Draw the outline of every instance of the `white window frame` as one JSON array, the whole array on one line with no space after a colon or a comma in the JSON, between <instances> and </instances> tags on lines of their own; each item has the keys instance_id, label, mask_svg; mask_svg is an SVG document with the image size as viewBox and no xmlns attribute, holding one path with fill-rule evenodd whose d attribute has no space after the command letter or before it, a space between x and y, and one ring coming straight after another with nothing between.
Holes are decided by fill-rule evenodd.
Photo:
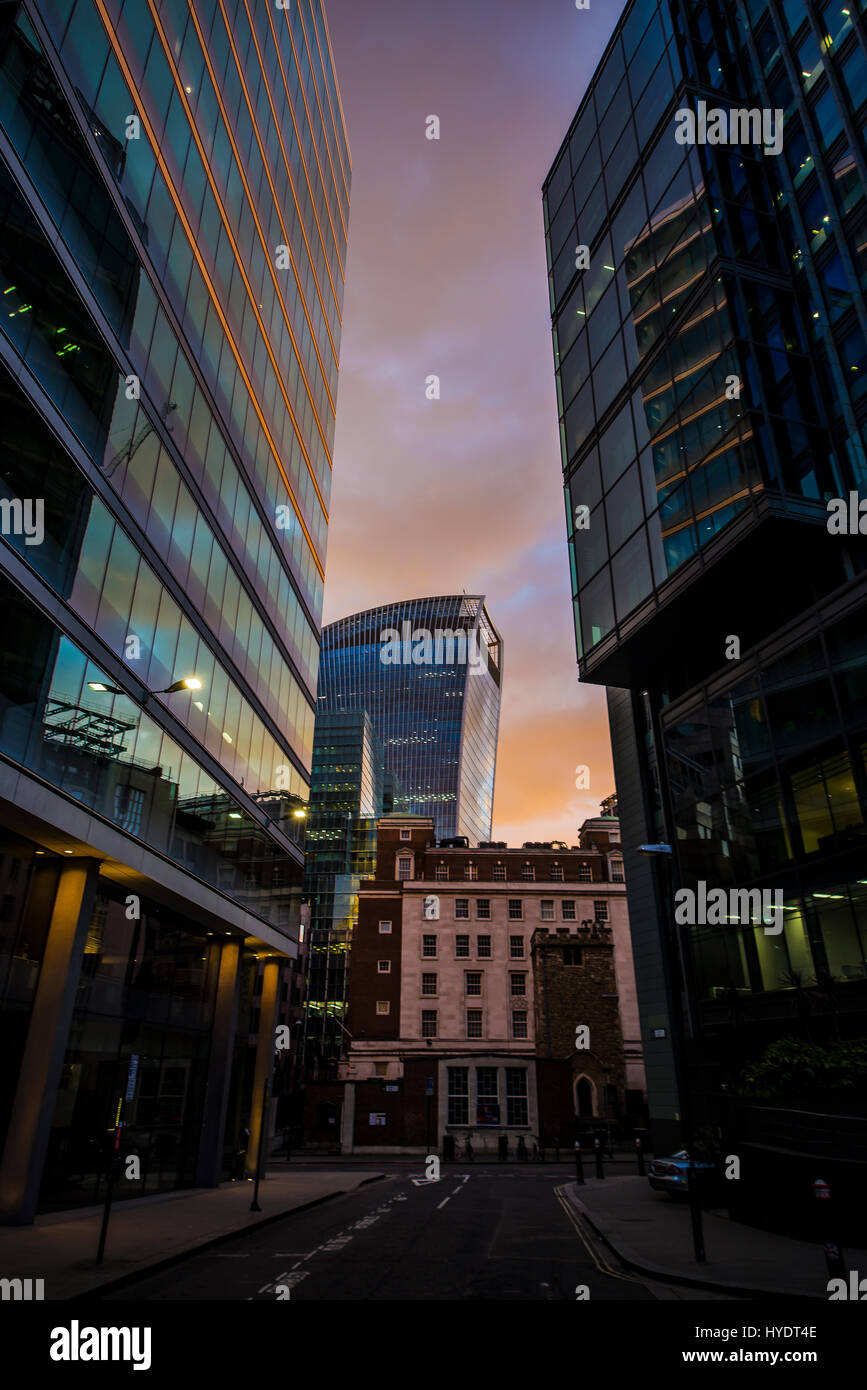
<instances>
[{"instance_id":1,"label":"white window frame","mask_svg":"<svg viewBox=\"0 0 867 1390\"><path fill-rule=\"evenodd\" d=\"M379 920L379 934L392 934L392 921Z\"/></svg>"},{"instance_id":2,"label":"white window frame","mask_svg":"<svg viewBox=\"0 0 867 1390\"><path fill-rule=\"evenodd\" d=\"M392 962L390 960L377 960L377 974L390 974Z\"/></svg>"},{"instance_id":3,"label":"white window frame","mask_svg":"<svg viewBox=\"0 0 867 1390\"><path fill-rule=\"evenodd\" d=\"M386 1016L390 1014L390 1001L376 1000L376 1016Z\"/></svg>"},{"instance_id":4,"label":"white window frame","mask_svg":"<svg viewBox=\"0 0 867 1390\"><path fill-rule=\"evenodd\" d=\"M484 1013L482 1009L465 1009L465 1027L467 1039L479 1039L484 1038L485 1034L484 1027ZM478 1026L480 1030L478 1033L470 1033L470 1021L469 1017L470 1013L478 1014L479 1018Z\"/></svg>"}]
</instances>

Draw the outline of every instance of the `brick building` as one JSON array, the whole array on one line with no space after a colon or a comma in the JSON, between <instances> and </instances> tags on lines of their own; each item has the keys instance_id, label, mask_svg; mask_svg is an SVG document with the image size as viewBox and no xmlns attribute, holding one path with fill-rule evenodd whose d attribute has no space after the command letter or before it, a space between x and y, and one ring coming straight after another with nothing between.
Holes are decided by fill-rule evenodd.
<instances>
[{"instance_id":1,"label":"brick building","mask_svg":"<svg viewBox=\"0 0 867 1390\"><path fill-rule=\"evenodd\" d=\"M594 842L570 848L558 842L515 849L487 842L472 849L464 838L436 842L430 818L392 814L378 823L377 877L361 886L347 1027L348 1051L340 1073L344 1089L309 1088L308 1124L314 1130L325 1107L339 1106L342 1151L405 1152L440 1150L448 1136L463 1144L469 1136L478 1155L495 1152L500 1135L507 1135L512 1153L521 1135L530 1149L533 1139L572 1125L578 1100L614 1095L604 1090L606 1065L622 1110L629 1086L621 1036L638 1037L637 1015L622 1029L617 1004L633 1009L635 1003L620 849L611 817ZM588 1058L587 1088L570 1088L571 1055L562 1040L568 1022L574 1049L575 1007L587 1000L597 1052ZM561 960L564 931L586 955L586 966L576 969ZM549 975L541 1013L535 991L534 962L543 958ZM537 1059L541 1044L545 1103L541 1117ZM544 1021L544 1039L537 1034L537 1019Z\"/></svg>"}]
</instances>

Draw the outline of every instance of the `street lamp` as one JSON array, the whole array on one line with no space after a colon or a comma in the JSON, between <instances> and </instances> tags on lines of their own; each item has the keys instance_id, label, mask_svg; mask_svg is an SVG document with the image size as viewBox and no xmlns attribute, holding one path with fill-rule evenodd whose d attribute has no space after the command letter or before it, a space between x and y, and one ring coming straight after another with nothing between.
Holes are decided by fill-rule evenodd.
<instances>
[{"instance_id":1,"label":"street lamp","mask_svg":"<svg viewBox=\"0 0 867 1390\"><path fill-rule=\"evenodd\" d=\"M706 1259L704 1247L702 1213L697 1185L694 1152L694 1129L691 1100L687 1080L682 1004L685 987L685 964L681 939L671 910L672 898L671 868L672 848L667 842L638 845L637 852L664 865L663 918L664 929L661 935L666 976L670 983L671 994L669 1012L676 1081L680 1104L681 1127L689 1159L688 1190L695 1261L703 1264Z\"/></svg>"},{"instance_id":2,"label":"street lamp","mask_svg":"<svg viewBox=\"0 0 867 1390\"><path fill-rule=\"evenodd\" d=\"M155 694L175 693L185 690L189 691L202 689L203 683L196 676L190 676L178 680L165 689L151 692Z\"/></svg>"},{"instance_id":3,"label":"street lamp","mask_svg":"<svg viewBox=\"0 0 867 1390\"><path fill-rule=\"evenodd\" d=\"M167 688L151 692L153 694L177 693L183 690L191 691L203 689L203 682L194 676L189 676L176 681ZM110 693L118 695L126 695L126 691L116 686L100 681L89 681L88 688L100 693Z\"/></svg>"}]
</instances>

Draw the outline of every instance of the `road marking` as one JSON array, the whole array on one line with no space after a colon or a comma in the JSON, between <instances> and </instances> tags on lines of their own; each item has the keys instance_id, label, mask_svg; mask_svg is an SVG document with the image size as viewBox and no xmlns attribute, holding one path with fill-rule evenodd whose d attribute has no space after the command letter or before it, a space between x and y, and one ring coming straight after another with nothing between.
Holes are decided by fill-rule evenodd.
<instances>
[{"instance_id":1,"label":"road marking","mask_svg":"<svg viewBox=\"0 0 867 1390\"><path fill-rule=\"evenodd\" d=\"M450 1199L450 1197L446 1197L440 1204L439 1202L437 1209L442 1208Z\"/></svg>"},{"instance_id":2,"label":"road marking","mask_svg":"<svg viewBox=\"0 0 867 1390\"><path fill-rule=\"evenodd\" d=\"M559 1201L572 1225L600 1272L610 1277L626 1282L643 1283L643 1281L630 1275L626 1275L612 1269L603 1255L601 1263L594 1246L585 1237L572 1206L565 1195L565 1187L555 1189L555 1194Z\"/></svg>"}]
</instances>

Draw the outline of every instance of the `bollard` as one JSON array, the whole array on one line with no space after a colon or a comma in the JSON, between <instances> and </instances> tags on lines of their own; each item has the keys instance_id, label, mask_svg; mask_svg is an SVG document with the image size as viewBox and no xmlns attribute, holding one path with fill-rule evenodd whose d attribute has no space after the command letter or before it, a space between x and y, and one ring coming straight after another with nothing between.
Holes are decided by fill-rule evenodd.
<instances>
[{"instance_id":1,"label":"bollard","mask_svg":"<svg viewBox=\"0 0 867 1390\"><path fill-rule=\"evenodd\" d=\"M578 1185L584 1185L585 1181L580 1142L576 1141L574 1145L576 1166L576 1181Z\"/></svg>"},{"instance_id":2,"label":"bollard","mask_svg":"<svg viewBox=\"0 0 867 1390\"><path fill-rule=\"evenodd\" d=\"M640 1137L636 1137L635 1142L638 1166L638 1172L640 1176L645 1176L645 1165L642 1144Z\"/></svg>"},{"instance_id":3,"label":"bollard","mask_svg":"<svg viewBox=\"0 0 867 1390\"><path fill-rule=\"evenodd\" d=\"M596 1177L601 1179L605 1177L603 1166L603 1157L601 1143L599 1139L595 1139L594 1144L596 1167Z\"/></svg>"},{"instance_id":4,"label":"bollard","mask_svg":"<svg viewBox=\"0 0 867 1390\"><path fill-rule=\"evenodd\" d=\"M831 1189L823 1179L816 1179L812 1185L813 1194L816 1199L828 1202L821 1222L821 1226L826 1236L824 1247L824 1254L829 1278L847 1278L847 1271L842 1249L832 1236L836 1225L831 1204Z\"/></svg>"}]
</instances>

